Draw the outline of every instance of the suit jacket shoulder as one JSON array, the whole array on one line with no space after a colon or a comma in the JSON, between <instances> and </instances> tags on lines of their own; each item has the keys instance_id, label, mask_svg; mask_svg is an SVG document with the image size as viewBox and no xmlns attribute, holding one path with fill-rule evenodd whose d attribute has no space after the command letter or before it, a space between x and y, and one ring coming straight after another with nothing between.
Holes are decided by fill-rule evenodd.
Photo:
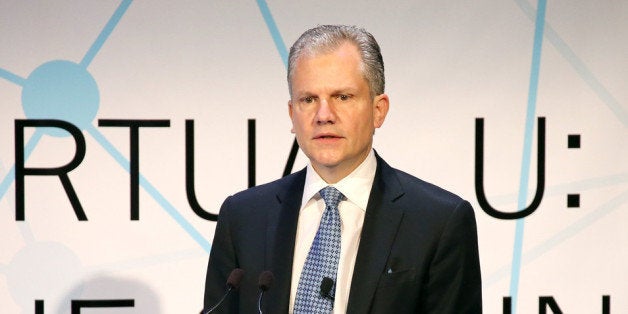
<instances>
[{"instance_id":1,"label":"suit jacket shoulder","mask_svg":"<svg viewBox=\"0 0 628 314\"><path fill-rule=\"evenodd\" d=\"M415 201L427 201L436 203L447 208L454 207L465 200L451 192L431 183L425 181L398 169L391 168L410 200Z\"/></svg>"},{"instance_id":2,"label":"suit jacket shoulder","mask_svg":"<svg viewBox=\"0 0 628 314\"><path fill-rule=\"evenodd\" d=\"M266 209L265 205L277 203L281 203L292 196L296 194L302 193L305 177L305 168L285 177L241 191L227 198L229 202L237 206L231 206L226 209L229 210L244 211L240 214L246 214L252 211L257 211Z\"/></svg>"}]
</instances>

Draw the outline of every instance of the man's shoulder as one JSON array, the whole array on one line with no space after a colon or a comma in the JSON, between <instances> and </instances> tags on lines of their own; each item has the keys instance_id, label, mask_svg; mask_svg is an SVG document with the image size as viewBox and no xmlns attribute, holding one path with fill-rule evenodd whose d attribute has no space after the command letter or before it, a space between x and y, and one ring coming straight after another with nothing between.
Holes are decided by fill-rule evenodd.
<instances>
[{"instance_id":1,"label":"man's shoulder","mask_svg":"<svg viewBox=\"0 0 628 314\"><path fill-rule=\"evenodd\" d=\"M428 202L429 203L446 207L456 207L465 200L456 194L440 186L417 177L404 171L392 167L384 162L382 165L382 172L387 172L384 176L389 178L393 176L399 184L406 200L412 203L424 203Z\"/></svg>"},{"instance_id":2,"label":"man's shoulder","mask_svg":"<svg viewBox=\"0 0 628 314\"><path fill-rule=\"evenodd\" d=\"M242 224L242 221L261 221L267 211L275 208L296 193L302 193L304 179L305 175L300 171L282 178L241 191L227 197L221 207L219 214L219 220L223 219L231 220L227 217L239 217L235 220Z\"/></svg>"},{"instance_id":3,"label":"man's shoulder","mask_svg":"<svg viewBox=\"0 0 628 314\"><path fill-rule=\"evenodd\" d=\"M280 196L294 190L302 189L303 187L305 176L305 169L304 169L273 181L252 187L236 193L230 197L233 200L248 202L257 202L266 197L271 197Z\"/></svg>"},{"instance_id":4,"label":"man's shoulder","mask_svg":"<svg viewBox=\"0 0 628 314\"><path fill-rule=\"evenodd\" d=\"M459 201L463 199L456 194L442 187L430 182L426 181L408 173L398 169L393 169L395 170L400 181L408 190L417 191L432 195L436 197L455 200Z\"/></svg>"},{"instance_id":5,"label":"man's shoulder","mask_svg":"<svg viewBox=\"0 0 628 314\"><path fill-rule=\"evenodd\" d=\"M450 219L465 220L474 216L474 212L469 202L456 194L439 186L397 169L391 168L392 172L397 179L401 187L402 195L396 199L395 203L403 210L409 219L416 219L416 221L427 221L433 228L443 227Z\"/></svg>"}]
</instances>

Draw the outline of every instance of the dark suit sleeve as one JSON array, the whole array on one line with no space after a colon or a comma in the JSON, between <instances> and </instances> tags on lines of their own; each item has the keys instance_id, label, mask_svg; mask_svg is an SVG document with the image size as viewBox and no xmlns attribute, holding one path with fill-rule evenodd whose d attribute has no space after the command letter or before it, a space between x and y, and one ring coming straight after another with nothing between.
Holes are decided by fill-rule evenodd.
<instances>
[{"instance_id":1,"label":"dark suit sleeve","mask_svg":"<svg viewBox=\"0 0 628 314\"><path fill-rule=\"evenodd\" d=\"M226 292L226 282L229 275L232 270L238 267L231 234L230 225L230 203L231 197L228 197L221 207L219 214L218 222L216 226L212 247L208 264L205 284L204 301L204 309L206 310L210 308L218 302ZM222 304L214 313L238 313L238 296L236 291L232 291Z\"/></svg>"},{"instance_id":2,"label":"dark suit sleeve","mask_svg":"<svg viewBox=\"0 0 628 314\"><path fill-rule=\"evenodd\" d=\"M447 222L440 237L435 254L430 266L427 283L426 295L424 296L422 313L436 313L440 314L453 313L459 314L468 313L473 314L482 312L481 276L480 271L476 224L473 209L467 201L462 201L452 213Z\"/></svg>"}]
</instances>

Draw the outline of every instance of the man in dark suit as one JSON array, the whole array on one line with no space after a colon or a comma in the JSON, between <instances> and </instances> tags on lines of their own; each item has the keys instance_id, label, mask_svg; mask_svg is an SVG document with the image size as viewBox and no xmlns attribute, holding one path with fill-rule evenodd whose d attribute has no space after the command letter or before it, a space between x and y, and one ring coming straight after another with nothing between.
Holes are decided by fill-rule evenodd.
<instances>
[{"instance_id":1,"label":"man in dark suit","mask_svg":"<svg viewBox=\"0 0 628 314\"><path fill-rule=\"evenodd\" d=\"M287 106L299 146L310 161L307 168L279 180L243 191L227 198L221 208L206 276L205 309L217 303L225 292L225 282L233 269L240 268L246 271L238 290L227 298L217 311L228 313L253 313L258 311L258 274L270 270L275 278L272 288L265 293L261 306L264 313L325 313L371 313L481 313L481 285L476 226L473 210L468 202L449 192L391 167L373 151L372 144L374 131L383 124L390 103L384 91L384 67L379 47L371 34L357 27L323 25L307 31L297 41L290 50L288 77L291 99ZM330 264L333 269L331 290L312 297L326 308L318 310L303 301L303 287L308 284L304 276L313 256L320 253L316 243L320 240L326 215L332 211L339 214L340 235L332 237L341 250ZM329 185L340 195L340 204L329 205L324 191Z\"/></svg>"}]
</instances>

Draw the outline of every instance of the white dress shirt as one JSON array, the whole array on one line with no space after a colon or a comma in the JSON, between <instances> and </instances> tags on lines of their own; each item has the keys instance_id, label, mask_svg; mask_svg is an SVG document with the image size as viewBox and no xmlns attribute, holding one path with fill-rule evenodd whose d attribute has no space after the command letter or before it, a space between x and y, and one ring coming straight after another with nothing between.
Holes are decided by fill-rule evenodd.
<instances>
[{"instance_id":1,"label":"white dress shirt","mask_svg":"<svg viewBox=\"0 0 628 314\"><path fill-rule=\"evenodd\" d=\"M345 197L338 205L341 221L341 248L337 275L333 314L342 314L346 312L352 277L366 209L377 166L377 162L372 149L366 159L350 174L332 186L339 190ZM326 205L318 192L323 188L329 186L316 172L309 164L307 168L302 201L298 221L293 261L289 312L293 312L298 284L304 264L317 231Z\"/></svg>"}]
</instances>

